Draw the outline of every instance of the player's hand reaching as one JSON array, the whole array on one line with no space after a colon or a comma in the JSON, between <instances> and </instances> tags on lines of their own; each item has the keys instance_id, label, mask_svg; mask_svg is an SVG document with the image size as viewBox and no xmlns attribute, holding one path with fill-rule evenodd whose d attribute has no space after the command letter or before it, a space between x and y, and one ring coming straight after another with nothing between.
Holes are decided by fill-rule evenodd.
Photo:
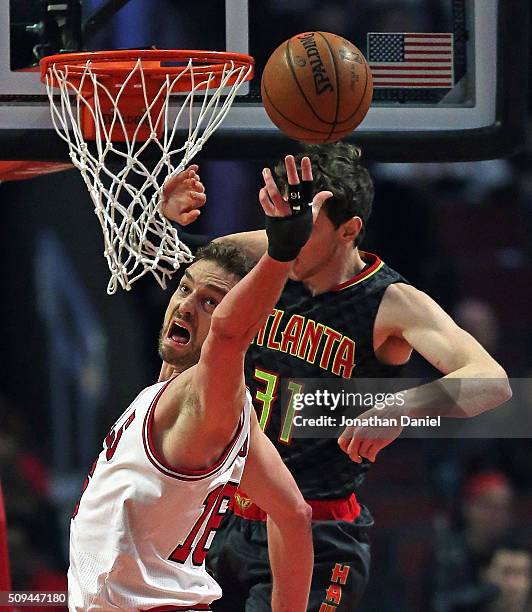
<instances>
[{"instance_id":1,"label":"player's hand reaching","mask_svg":"<svg viewBox=\"0 0 532 612\"><path fill-rule=\"evenodd\" d=\"M313 179L311 162L309 157L303 157L301 161L301 180L300 180L294 155L286 155L285 164L290 193L282 196L268 167L263 170L264 186L259 193L259 199L266 216L287 216L294 212L298 213L307 205L312 206L313 220L315 221L323 204L334 195L329 191L321 191L314 195L312 183Z\"/></svg>"},{"instance_id":2,"label":"player's hand reaching","mask_svg":"<svg viewBox=\"0 0 532 612\"><path fill-rule=\"evenodd\" d=\"M402 425L392 426L377 425L375 426L348 426L338 439L338 443L341 449L356 463L360 463L365 459L374 462L379 452L394 441L401 433L403 429ZM373 408L358 416L359 419L371 419L373 416L377 422L382 422L386 419L393 419L397 422L401 422L397 414L391 410L383 409Z\"/></svg>"},{"instance_id":3,"label":"player's hand reaching","mask_svg":"<svg viewBox=\"0 0 532 612\"><path fill-rule=\"evenodd\" d=\"M206 202L205 188L198 174L199 165L193 164L181 172L173 176L166 180L163 186L163 193L161 203L161 212L165 217L182 225L188 225L197 219L201 213L200 209Z\"/></svg>"},{"instance_id":4,"label":"player's hand reaching","mask_svg":"<svg viewBox=\"0 0 532 612\"><path fill-rule=\"evenodd\" d=\"M264 186L259 193L259 200L266 215L266 231L268 238L268 254L274 259L285 262L294 260L307 242L312 232L313 223L317 217L321 206L328 197L333 195L329 192L321 192L321 196L313 200L312 175L310 159L304 156L301 163L302 180L300 180L294 157L290 155L285 158L288 178L288 192L285 196L281 194L269 168L263 169Z\"/></svg>"}]
</instances>

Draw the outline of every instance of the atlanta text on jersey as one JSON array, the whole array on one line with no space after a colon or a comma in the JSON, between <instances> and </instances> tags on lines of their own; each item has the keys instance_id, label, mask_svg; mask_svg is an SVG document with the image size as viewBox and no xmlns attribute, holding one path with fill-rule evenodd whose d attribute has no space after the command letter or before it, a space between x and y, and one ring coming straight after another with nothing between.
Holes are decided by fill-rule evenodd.
<instances>
[{"instance_id":1,"label":"atlanta text on jersey","mask_svg":"<svg viewBox=\"0 0 532 612\"><path fill-rule=\"evenodd\" d=\"M350 379L355 365L355 343L352 339L329 327L297 314L292 315L287 321L284 310L274 309L254 340L254 344L267 347L272 350L287 353L311 364L318 362L320 368L331 371L335 375Z\"/></svg>"}]
</instances>

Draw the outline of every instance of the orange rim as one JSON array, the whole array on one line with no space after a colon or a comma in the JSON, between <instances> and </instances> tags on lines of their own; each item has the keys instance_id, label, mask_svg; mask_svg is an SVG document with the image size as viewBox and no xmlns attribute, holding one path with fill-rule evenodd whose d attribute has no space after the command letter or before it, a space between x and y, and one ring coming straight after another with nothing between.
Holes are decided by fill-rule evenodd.
<instances>
[{"instance_id":1,"label":"orange rim","mask_svg":"<svg viewBox=\"0 0 532 612\"><path fill-rule=\"evenodd\" d=\"M125 77L129 76L139 60L142 61L143 74L147 80L160 82L167 76L177 76L190 69L189 74L175 83L175 91L189 91L192 81L192 76L197 77L212 75L209 86L218 87L228 64L232 64L235 69L246 68L250 70L243 80L250 80L253 76L254 61L251 56L239 53L195 50L128 50L85 52L53 55L40 60L41 80L45 84L47 77L52 79L52 86L57 87L52 72L53 68L68 68L68 81L79 86L88 62L92 73L97 75L101 82L112 85L120 85ZM236 74L226 81L226 85L232 85L237 79L240 73ZM187 66L192 61L191 69Z\"/></svg>"}]
</instances>

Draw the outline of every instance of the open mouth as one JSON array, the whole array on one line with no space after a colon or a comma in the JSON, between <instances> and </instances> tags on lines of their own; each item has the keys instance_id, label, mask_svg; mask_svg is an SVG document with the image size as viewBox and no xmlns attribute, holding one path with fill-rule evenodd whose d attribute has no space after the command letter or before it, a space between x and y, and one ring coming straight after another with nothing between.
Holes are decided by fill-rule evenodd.
<instances>
[{"instance_id":1,"label":"open mouth","mask_svg":"<svg viewBox=\"0 0 532 612\"><path fill-rule=\"evenodd\" d=\"M177 344L184 346L190 342L190 331L180 323L175 320L171 325L168 332L167 337Z\"/></svg>"}]
</instances>

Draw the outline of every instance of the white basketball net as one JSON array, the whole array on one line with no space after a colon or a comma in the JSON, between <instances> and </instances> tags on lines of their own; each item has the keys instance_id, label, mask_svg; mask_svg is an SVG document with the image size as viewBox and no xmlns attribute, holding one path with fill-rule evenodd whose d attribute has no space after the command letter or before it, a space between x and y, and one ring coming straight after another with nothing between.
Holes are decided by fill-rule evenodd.
<instances>
[{"instance_id":1,"label":"white basketball net","mask_svg":"<svg viewBox=\"0 0 532 612\"><path fill-rule=\"evenodd\" d=\"M69 66L53 64L46 75L46 84L54 127L60 137L68 143L71 161L80 171L89 191L104 237L104 252L111 274L106 292L113 294L119 285L129 291L133 283L150 271L163 288L180 264L194 259L189 249L178 237L177 231L159 211L164 180L183 170L225 118L240 87L252 70L251 66L236 66L231 60L225 64L219 87L213 87L214 75L206 69L196 75L191 59L182 73L160 76L164 81L155 96L148 96L142 59L138 59L130 73L115 90L110 90L91 69L90 59L81 69L84 73L73 83L69 78ZM138 95L144 97L143 114L132 136L129 132L118 104L132 78L141 83ZM94 122L96 134L94 145L89 149L82 131L82 108L88 109ZM170 107L170 96L178 91L177 84L181 78L191 78L192 86L188 93L181 93L177 110ZM160 160L149 169L141 158L144 150L155 145L160 148ZM124 135L121 148L116 147L111 138L113 129ZM148 138L137 141L141 125L152 133ZM185 142L180 145L175 137L185 129ZM155 127L163 122L163 136L158 137ZM94 99L91 107L88 101L88 88ZM104 108L111 102L111 111L102 111L102 101ZM59 95L53 95L58 88Z\"/></svg>"}]
</instances>

